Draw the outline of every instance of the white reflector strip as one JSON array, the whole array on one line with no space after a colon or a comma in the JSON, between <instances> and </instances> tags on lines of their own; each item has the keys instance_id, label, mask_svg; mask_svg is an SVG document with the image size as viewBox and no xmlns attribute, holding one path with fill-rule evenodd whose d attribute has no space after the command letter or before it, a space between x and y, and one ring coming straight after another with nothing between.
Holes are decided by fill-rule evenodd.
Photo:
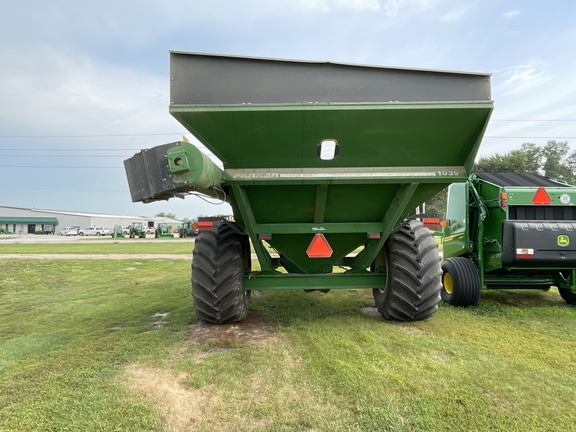
<instances>
[{"instance_id":1,"label":"white reflector strip","mask_svg":"<svg viewBox=\"0 0 576 432\"><path fill-rule=\"evenodd\" d=\"M532 258L534 253L534 250L531 248L517 248L516 251L517 257L520 258Z\"/></svg>"}]
</instances>

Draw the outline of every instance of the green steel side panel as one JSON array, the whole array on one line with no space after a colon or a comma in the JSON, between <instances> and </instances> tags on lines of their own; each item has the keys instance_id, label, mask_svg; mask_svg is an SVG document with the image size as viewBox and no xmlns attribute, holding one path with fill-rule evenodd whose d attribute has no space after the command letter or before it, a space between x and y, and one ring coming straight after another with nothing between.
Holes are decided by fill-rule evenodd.
<instances>
[{"instance_id":1,"label":"green steel side panel","mask_svg":"<svg viewBox=\"0 0 576 432\"><path fill-rule=\"evenodd\" d=\"M518 188L506 187L502 189L507 192L508 206L535 206L532 200L538 189L537 187L531 188ZM553 188L548 187L544 188L551 199L550 206L572 206L576 205L576 187L571 187Z\"/></svg>"},{"instance_id":2,"label":"green steel side panel","mask_svg":"<svg viewBox=\"0 0 576 432\"><path fill-rule=\"evenodd\" d=\"M465 166L471 153L475 154L492 109L491 103L473 104L402 105L398 104L370 106L356 105L345 106L279 107L170 107L170 113L208 148L223 161L225 168L288 168L311 167L342 167ZM339 145L339 155L331 161L320 160L317 156L317 146L325 139L335 139Z\"/></svg>"}]
</instances>

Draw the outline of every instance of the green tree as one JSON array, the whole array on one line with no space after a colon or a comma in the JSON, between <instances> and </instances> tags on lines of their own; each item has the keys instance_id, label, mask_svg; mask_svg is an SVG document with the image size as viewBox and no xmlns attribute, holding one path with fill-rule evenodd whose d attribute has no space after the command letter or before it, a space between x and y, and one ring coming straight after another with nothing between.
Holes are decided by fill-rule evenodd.
<instances>
[{"instance_id":1,"label":"green tree","mask_svg":"<svg viewBox=\"0 0 576 432\"><path fill-rule=\"evenodd\" d=\"M173 213L158 212L155 216L156 217L162 217L174 219L177 219L176 215Z\"/></svg>"},{"instance_id":2,"label":"green tree","mask_svg":"<svg viewBox=\"0 0 576 432\"><path fill-rule=\"evenodd\" d=\"M543 170L546 177L564 180L568 183L574 183L575 174L572 166L570 166L572 162L576 157L576 153L574 152L570 153L568 142L557 142L554 140L550 140L546 145L543 150L545 161L543 165Z\"/></svg>"},{"instance_id":3,"label":"green tree","mask_svg":"<svg viewBox=\"0 0 576 432\"><path fill-rule=\"evenodd\" d=\"M508 153L502 154L497 153L488 157L481 157L473 167L473 172L498 172L521 173L534 173L543 175L550 178L560 179L572 184L576 181L576 151L570 152L570 148L567 142L558 142L554 140L550 140L543 148L533 143L524 143L520 149L513 150Z\"/></svg>"}]
</instances>

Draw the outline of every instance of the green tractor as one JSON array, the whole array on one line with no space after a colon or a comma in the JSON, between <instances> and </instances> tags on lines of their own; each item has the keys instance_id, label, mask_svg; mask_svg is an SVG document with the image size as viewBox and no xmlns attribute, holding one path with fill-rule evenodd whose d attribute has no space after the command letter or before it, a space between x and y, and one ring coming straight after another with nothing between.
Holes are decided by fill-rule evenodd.
<instances>
[{"instance_id":1,"label":"green tractor","mask_svg":"<svg viewBox=\"0 0 576 432\"><path fill-rule=\"evenodd\" d=\"M167 223L160 223L157 227L155 231L155 238L173 238L173 236Z\"/></svg>"},{"instance_id":2,"label":"green tractor","mask_svg":"<svg viewBox=\"0 0 576 432\"><path fill-rule=\"evenodd\" d=\"M8 229L4 228L0 228L0 235L4 235L5 234L7 235L12 234Z\"/></svg>"},{"instance_id":3,"label":"green tractor","mask_svg":"<svg viewBox=\"0 0 576 432\"><path fill-rule=\"evenodd\" d=\"M114 228L112 235L113 238L125 238L123 227L119 225L116 225Z\"/></svg>"},{"instance_id":4,"label":"green tractor","mask_svg":"<svg viewBox=\"0 0 576 432\"><path fill-rule=\"evenodd\" d=\"M182 238L195 237L198 233L197 228L197 224L192 222L184 222L179 229L179 237Z\"/></svg>"},{"instance_id":5,"label":"green tractor","mask_svg":"<svg viewBox=\"0 0 576 432\"><path fill-rule=\"evenodd\" d=\"M444 300L455 306L475 306L478 302L483 289L548 289L552 286L557 287L562 298L569 304L576 304L576 187L535 174L493 173L479 173L471 175L466 183L454 184L449 187L443 245L443 288L440 294Z\"/></svg>"},{"instance_id":6,"label":"green tractor","mask_svg":"<svg viewBox=\"0 0 576 432\"><path fill-rule=\"evenodd\" d=\"M130 227L129 238L144 238L146 237L146 233L145 228L143 224L139 222L134 222Z\"/></svg>"},{"instance_id":7,"label":"green tractor","mask_svg":"<svg viewBox=\"0 0 576 432\"><path fill-rule=\"evenodd\" d=\"M53 225L44 225L41 227L36 229L34 233L34 234L41 235L54 235L55 233L55 226Z\"/></svg>"}]
</instances>

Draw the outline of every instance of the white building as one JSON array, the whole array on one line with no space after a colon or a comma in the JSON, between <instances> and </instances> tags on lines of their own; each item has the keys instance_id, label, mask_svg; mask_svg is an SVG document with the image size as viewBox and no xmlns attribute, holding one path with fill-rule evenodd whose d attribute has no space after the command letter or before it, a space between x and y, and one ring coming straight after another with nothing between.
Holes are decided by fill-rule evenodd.
<instances>
[{"instance_id":1,"label":"white building","mask_svg":"<svg viewBox=\"0 0 576 432\"><path fill-rule=\"evenodd\" d=\"M143 217L79 212L63 211L16 207L4 206L0 206L0 228L4 228L13 233L33 234L37 229L42 228L46 225L56 225L56 234L61 228L69 226L79 226L83 228L94 226L102 226L112 229L118 225L125 227L135 222L140 222L149 227L156 227L160 223L167 223L172 226L180 224L181 222L173 219L161 217Z\"/></svg>"}]
</instances>

